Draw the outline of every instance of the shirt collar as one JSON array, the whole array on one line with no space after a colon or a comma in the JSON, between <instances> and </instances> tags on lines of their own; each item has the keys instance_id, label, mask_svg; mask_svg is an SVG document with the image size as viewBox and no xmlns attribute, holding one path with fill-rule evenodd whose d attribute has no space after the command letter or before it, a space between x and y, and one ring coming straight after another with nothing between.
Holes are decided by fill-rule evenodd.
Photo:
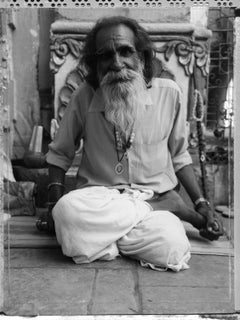
<instances>
[{"instance_id":1,"label":"shirt collar","mask_svg":"<svg viewBox=\"0 0 240 320\"><path fill-rule=\"evenodd\" d=\"M104 104L102 89L100 88L98 88L95 92L89 108L89 112L104 112L105 109ZM151 93L151 89L147 89L146 91L145 100L145 106L151 106L153 105Z\"/></svg>"},{"instance_id":2,"label":"shirt collar","mask_svg":"<svg viewBox=\"0 0 240 320\"><path fill-rule=\"evenodd\" d=\"M103 96L101 88L98 88L95 92L89 108L89 112L104 112L104 103Z\"/></svg>"}]
</instances>

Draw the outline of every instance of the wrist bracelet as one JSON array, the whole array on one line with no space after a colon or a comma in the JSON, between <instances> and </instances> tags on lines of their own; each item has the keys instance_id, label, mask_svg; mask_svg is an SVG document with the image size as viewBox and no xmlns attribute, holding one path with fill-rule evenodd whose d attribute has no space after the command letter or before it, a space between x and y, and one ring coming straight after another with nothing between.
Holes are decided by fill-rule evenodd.
<instances>
[{"instance_id":1,"label":"wrist bracelet","mask_svg":"<svg viewBox=\"0 0 240 320\"><path fill-rule=\"evenodd\" d=\"M45 204L49 205L56 204L58 202L56 201L50 201Z\"/></svg>"},{"instance_id":2,"label":"wrist bracelet","mask_svg":"<svg viewBox=\"0 0 240 320\"><path fill-rule=\"evenodd\" d=\"M208 200L202 197L198 198L194 203L195 208L201 203L206 203L209 207L210 205L210 204Z\"/></svg>"},{"instance_id":3,"label":"wrist bracelet","mask_svg":"<svg viewBox=\"0 0 240 320\"><path fill-rule=\"evenodd\" d=\"M47 205L48 206L54 205L53 206L58 202L56 201L54 202L48 202L46 203Z\"/></svg>"},{"instance_id":4,"label":"wrist bracelet","mask_svg":"<svg viewBox=\"0 0 240 320\"><path fill-rule=\"evenodd\" d=\"M49 190L52 186L57 185L63 187L65 190L65 186L60 182L53 182L47 185L49 186L47 187L48 189Z\"/></svg>"}]
</instances>

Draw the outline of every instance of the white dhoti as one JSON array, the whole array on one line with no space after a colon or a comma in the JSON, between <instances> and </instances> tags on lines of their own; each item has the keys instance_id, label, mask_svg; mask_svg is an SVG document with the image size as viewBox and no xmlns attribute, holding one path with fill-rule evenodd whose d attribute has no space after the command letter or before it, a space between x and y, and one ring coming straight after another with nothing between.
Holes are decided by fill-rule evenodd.
<instances>
[{"instance_id":1,"label":"white dhoti","mask_svg":"<svg viewBox=\"0 0 240 320\"><path fill-rule=\"evenodd\" d=\"M117 257L120 253L140 261L143 266L149 266L158 270L164 270L168 268L177 271L188 268L188 261L190 258L190 245L183 226L180 220L175 215L168 211L154 211L148 203L144 200L143 193L137 191L121 193L117 190L103 187L90 187L72 191L65 195L58 201L53 210L53 216L57 239L62 248L63 254L72 258L77 263L88 263L98 259L105 260L111 260Z\"/></svg>"}]
</instances>

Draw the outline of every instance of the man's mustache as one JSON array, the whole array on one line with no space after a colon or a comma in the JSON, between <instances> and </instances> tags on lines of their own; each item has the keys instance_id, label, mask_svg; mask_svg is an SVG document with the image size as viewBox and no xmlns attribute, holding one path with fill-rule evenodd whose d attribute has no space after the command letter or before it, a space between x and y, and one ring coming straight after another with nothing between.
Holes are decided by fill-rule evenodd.
<instances>
[{"instance_id":1,"label":"man's mustache","mask_svg":"<svg viewBox=\"0 0 240 320\"><path fill-rule=\"evenodd\" d=\"M103 78L101 82L101 86L102 85L110 84L116 82L121 82L130 81L134 79L138 74L136 71L128 69L123 69L119 71L108 71L106 75Z\"/></svg>"}]
</instances>

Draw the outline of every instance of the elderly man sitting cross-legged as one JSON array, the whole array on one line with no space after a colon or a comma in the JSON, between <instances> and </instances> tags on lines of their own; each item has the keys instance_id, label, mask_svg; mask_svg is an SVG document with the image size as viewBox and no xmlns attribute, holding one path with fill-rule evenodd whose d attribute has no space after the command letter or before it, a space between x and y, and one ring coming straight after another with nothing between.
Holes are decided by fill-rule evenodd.
<instances>
[{"instance_id":1,"label":"elderly man sitting cross-legged","mask_svg":"<svg viewBox=\"0 0 240 320\"><path fill-rule=\"evenodd\" d=\"M189 222L210 240L216 240L222 233L222 225L211 209L207 201L203 198L192 169L192 161L187 149L186 120L181 105L181 93L177 84L169 79L153 78L154 47L144 29L134 20L123 17L111 17L98 21L86 38L82 61L88 72L86 80L74 93L62 120L54 141L50 144L47 159L49 166L49 211L47 219L50 232L55 229L57 238L65 255L72 257L76 263L86 263L99 259L111 260L120 254L139 260L142 264L161 269L169 268L176 271L188 268L188 261L190 257L190 245L185 233L181 220ZM83 139L83 153L77 176L77 189L63 196L65 173L71 165L80 139ZM184 187L195 205L195 210L187 207L177 192L178 179Z\"/></svg>"}]
</instances>

